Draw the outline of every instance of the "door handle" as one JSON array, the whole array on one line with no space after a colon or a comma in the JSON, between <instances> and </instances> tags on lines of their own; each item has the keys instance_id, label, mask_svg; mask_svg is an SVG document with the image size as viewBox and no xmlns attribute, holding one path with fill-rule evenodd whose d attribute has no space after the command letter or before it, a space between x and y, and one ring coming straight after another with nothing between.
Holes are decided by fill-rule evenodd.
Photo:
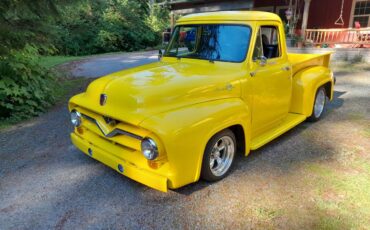
<instances>
[{"instance_id":1,"label":"door handle","mask_svg":"<svg viewBox=\"0 0 370 230\"><path fill-rule=\"evenodd\" d=\"M290 70L290 67L288 66L286 66L281 68L283 69L281 70L288 71Z\"/></svg>"}]
</instances>

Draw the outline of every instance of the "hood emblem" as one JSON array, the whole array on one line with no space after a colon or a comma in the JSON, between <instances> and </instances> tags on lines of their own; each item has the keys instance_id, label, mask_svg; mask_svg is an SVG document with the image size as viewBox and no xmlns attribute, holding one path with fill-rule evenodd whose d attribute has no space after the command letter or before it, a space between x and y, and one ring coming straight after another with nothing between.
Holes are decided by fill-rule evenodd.
<instances>
[{"instance_id":1,"label":"hood emblem","mask_svg":"<svg viewBox=\"0 0 370 230\"><path fill-rule=\"evenodd\" d=\"M100 97L100 105L102 106L106 104L107 96L106 94L101 94Z\"/></svg>"}]
</instances>

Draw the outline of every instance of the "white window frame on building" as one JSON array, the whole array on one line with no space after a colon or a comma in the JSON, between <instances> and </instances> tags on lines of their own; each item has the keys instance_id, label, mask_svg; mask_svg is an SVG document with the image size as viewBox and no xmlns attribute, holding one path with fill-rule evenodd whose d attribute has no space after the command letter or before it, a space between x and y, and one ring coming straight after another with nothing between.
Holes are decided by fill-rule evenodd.
<instances>
[{"instance_id":1,"label":"white window frame on building","mask_svg":"<svg viewBox=\"0 0 370 230\"><path fill-rule=\"evenodd\" d=\"M352 8L351 13L349 27L352 28L354 27L355 18L358 17L368 17L368 21L366 26L361 25L361 29L362 28L370 27L370 11L366 12L365 13L366 7L363 12L355 12L356 10L356 4L359 2L367 2L367 8L369 8L370 6L370 0L354 0L352 4ZM355 14L356 13L358 14Z\"/></svg>"}]
</instances>

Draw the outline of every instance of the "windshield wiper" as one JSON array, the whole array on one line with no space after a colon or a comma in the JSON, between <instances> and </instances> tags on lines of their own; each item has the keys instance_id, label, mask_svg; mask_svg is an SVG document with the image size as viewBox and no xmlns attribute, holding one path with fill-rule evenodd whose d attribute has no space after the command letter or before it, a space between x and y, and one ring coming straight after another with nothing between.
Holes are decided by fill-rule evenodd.
<instances>
[{"instance_id":1,"label":"windshield wiper","mask_svg":"<svg viewBox=\"0 0 370 230\"><path fill-rule=\"evenodd\" d=\"M216 59L217 60L220 60L220 55L218 54L216 58L210 58L209 61L210 63L214 63Z\"/></svg>"}]
</instances>

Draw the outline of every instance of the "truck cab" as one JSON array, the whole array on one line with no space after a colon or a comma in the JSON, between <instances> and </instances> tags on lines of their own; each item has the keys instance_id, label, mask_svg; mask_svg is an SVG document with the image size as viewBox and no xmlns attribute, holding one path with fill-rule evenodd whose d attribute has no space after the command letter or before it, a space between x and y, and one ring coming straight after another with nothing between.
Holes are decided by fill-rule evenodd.
<instances>
[{"instance_id":1,"label":"truck cab","mask_svg":"<svg viewBox=\"0 0 370 230\"><path fill-rule=\"evenodd\" d=\"M248 11L232 11L189 15L178 20L167 48L158 62L114 73L98 79L91 83L85 92L71 98L69 105L71 120L75 127L71 135L72 143L89 156L100 161L126 176L158 190L165 191L169 188L175 189L203 178L208 181L218 181L228 174L238 152L247 156L251 151L259 148L305 120L316 121L321 118L327 101L331 100L333 96L334 77L329 67L330 53L318 55L310 54L289 54L286 47L284 29L280 17L272 13Z\"/></svg>"}]
</instances>

